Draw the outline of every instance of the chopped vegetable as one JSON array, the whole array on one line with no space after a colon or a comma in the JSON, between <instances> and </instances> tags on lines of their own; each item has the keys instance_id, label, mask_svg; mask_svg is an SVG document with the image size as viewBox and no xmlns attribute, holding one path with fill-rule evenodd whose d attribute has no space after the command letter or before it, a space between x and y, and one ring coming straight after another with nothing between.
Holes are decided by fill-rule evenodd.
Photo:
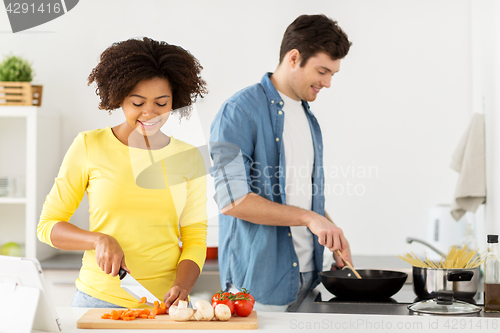
<instances>
[{"instance_id":1,"label":"chopped vegetable","mask_svg":"<svg viewBox=\"0 0 500 333\"><path fill-rule=\"evenodd\" d=\"M154 304L155 308L154 308L152 313L155 315L162 314L166 314L167 312L166 306L163 301L161 302L155 301Z\"/></svg>"},{"instance_id":2,"label":"chopped vegetable","mask_svg":"<svg viewBox=\"0 0 500 333\"><path fill-rule=\"evenodd\" d=\"M106 313L100 316L103 319L124 320L127 321L134 320L138 318L147 319L154 319L155 315L150 313L152 312L148 309L135 309L137 310L129 309L124 310L112 310L111 313ZM159 307L158 309L161 311L164 311Z\"/></svg>"}]
</instances>

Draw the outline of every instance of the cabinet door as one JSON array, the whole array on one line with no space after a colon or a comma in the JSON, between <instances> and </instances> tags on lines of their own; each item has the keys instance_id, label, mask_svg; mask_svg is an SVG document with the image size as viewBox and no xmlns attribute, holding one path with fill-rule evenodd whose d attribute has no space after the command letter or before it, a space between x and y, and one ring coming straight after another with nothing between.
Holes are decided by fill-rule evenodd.
<instances>
[{"instance_id":1,"label":"cabinet door","mask_svg":"<svg viewBox=\"0 0 500 333\"><path fill-rule=\"evenodd\" d=\"M77 289L76 290L75 282L79 275L79 270L44 270L44 275L49 295L51 299L55 306L68 307L70 306L74 295Z\"/></svg>"}]
</instances>

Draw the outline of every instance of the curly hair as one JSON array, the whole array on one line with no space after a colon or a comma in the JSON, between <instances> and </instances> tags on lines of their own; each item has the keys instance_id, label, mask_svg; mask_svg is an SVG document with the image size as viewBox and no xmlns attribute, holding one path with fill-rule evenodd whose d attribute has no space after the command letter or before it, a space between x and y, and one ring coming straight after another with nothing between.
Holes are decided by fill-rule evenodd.
<instances>
[{"instance_id":1,"label":"curly hair","mask_svg":"<svg viewBox=\"0 0 500 333\"><path fill-rule=\"evenodd\" d=\"M320 52L325 52L334 60L341 59L346 56L352 44L343 30L338 26L337 22L324 15L301 15L294 20L287 28L284 34L281 45L279 62L281 63L286 54L292 49L296 49L300 52L302 60L300 66L304 67L309 58Z\"/></svg>"},{"instance_id":2,"label":"curly hair","mask_svg":"<svg viewBox=\"0 0 500 333\"><path fill-rule=\"evenodd\" d=\"M100 98L99 109L110 111L119 108L125 99L139 82L155 78L167 79L172 89L172 112L178 112L180 118L189 118L192 110L192 105L196 100L198 96L202 98L207 93L206 82L201 78L200 73L203 68L195 57L188 51L179 46L169 44L163 41L158 41L145 37L141 39L131 39L114 43L101 54L99 63L92 71L88 78L88 86L94 82L97 84L96 93Z\"/></svg>"}]
</instances>

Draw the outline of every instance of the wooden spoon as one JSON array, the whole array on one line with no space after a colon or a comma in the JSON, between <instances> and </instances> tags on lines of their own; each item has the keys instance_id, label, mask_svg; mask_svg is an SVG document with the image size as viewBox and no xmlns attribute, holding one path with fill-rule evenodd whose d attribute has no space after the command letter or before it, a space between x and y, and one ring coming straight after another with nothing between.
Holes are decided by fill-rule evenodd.
<instances>
[{"instance_id":1,"label":"wooden spoon","mask_svg":"<svg viewBox=\"0 0 500 333\"><path fill-rule=\"evenodd\" d=\"M336 252L342 259L346 264L354 273L358 279L362 279L362 278L359 274L347 260L345 260L340 250L336 250Z\"/></svg>"}]
</instances>

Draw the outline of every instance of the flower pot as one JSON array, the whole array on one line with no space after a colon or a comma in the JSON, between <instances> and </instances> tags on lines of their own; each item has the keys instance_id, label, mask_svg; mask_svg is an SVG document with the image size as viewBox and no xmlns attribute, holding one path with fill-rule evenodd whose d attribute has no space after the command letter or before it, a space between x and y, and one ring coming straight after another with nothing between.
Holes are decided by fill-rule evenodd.
<instances>
[{"instance_id":1,"label":"flower pot","mask_svg":"<svg viewBox=\"0 0 500 333\"><path fill-rule=\"evenodd\" d=\"M42 94L43 90L43 86L39 85L33 85L29 82L0 82L0 105L7 106L41 106Z\"/></svg>"}]
</instances>

